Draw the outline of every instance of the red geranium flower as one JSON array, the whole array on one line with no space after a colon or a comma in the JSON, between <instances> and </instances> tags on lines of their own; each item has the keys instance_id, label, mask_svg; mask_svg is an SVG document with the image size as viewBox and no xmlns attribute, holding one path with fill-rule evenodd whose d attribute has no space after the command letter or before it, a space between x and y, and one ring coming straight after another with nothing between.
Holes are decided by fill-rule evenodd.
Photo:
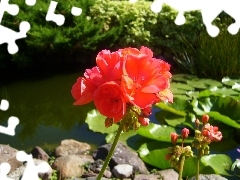
<instances>
[{"instance_id":1,"label":"red geranium flower","mask_svg":"<svg viewBox=\"0 0 240 180\"><path fill-rule=\"evenodd\" d=\"M161 62L161 64L158 59L152 58L152 54L150 50L146 48L140 49L148 54L143 54L140 50L138 55L134 50L134 53L129 53L126 57L123 67L122 86L125 94L128 101L137 106L141 108L144 108L151 105L159 99L157 96L159 92L164 90L169 87L168 77L165 76L170 74L165 72L161 66L165 63Z\"/></svg>"},{"instance_id":2,"label":"red geranium flower","mask_svg":"<svg viewBox=\"0 0 240 180\"><path fill-rule=\"evenodd\" d=\"M126 109L126 103L123 96L121 88L116 82L112 81L111 82L107 82L98 87L95 91L93 97L95 106L101 114L109 118L114 118L114 122L116 123L121 120L121 118L125 115Z\"/></svg>"},{"instance_id":3,"label":"red geranium flower","mask_svg":"<svg viewBox=\"0 0 240 180\"><path fill-rule=\"evenodd\" d=\"M108 50L104 50L100 52L99 52L96 59L96 62L103 77L105 81L106 82L111 81L115 81L119 83L119 85L121 80L122 74L122 70L123 60L121 57L120 51L112 52L112 53Z\"/></svg>"}]
</instances>

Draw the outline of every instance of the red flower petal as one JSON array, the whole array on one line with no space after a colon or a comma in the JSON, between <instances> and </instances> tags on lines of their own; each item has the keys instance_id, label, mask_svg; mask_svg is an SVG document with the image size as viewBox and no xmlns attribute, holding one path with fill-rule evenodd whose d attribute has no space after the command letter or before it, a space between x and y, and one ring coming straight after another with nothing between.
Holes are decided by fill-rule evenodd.
<instances>
[{"instance_id":1,"label":"red flower petal","mask_svg":"<svg viewBox=\"0 0 240 180\"><path fill-rule=\"evenodd\" d=\"M75 100L77 100L78 101L74 102L74 105L81 105L86 104L92 101L93 99L93 94L96 88L89 82L85 79L85 78L81 77L77 79L77 81L72 87L71 93Z\"/></svg>"}]
</instances>

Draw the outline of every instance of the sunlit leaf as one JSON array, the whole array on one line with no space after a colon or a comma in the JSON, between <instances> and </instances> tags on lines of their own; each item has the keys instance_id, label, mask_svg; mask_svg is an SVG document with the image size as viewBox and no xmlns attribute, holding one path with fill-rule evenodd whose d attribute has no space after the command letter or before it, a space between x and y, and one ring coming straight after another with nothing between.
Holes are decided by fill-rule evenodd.
<instances>
[{"instance_id":1,"label":"sunlit leaf","mask_svg":"<svg viewBox=\"0 0 240 180\"><path fill-rule=\"evenodd\" d=\"M237 122L240 122L240 103L230 97L212 96L205 98L194 99L191 104L192 104L194 112L198 115L202 115L207 113L210 117L217 121L221 122L229 126L235 127L236 128L240 128L240 124Z\"/></svg>"},{"instance_id":2,"label":"sunlit leaf","mask_svg":"<svg viewBox=\"0 0 240 180\"><path fill-rule=\"evenodd\" d=\"M175 81L181 82L185 82L186 84L187 80L189 80L195 78L196 78L196 76L188 74L175 74L177 75L173 75L172 79Z\"/></svg>"},{"instance_id":3,"label":"sunlit leaf","mask_svg":"<svg viewBox=\"0 0 240 180\"><path fill-rule=\"evenodd\" d=\"M176 88L182 90L180 89L185 90L194 90L194 88L193 87L188 85L184 83L178 83L172 82L171 85L171 87Z\"/></svg>"},{"instance_id":4,"label":"sunlit leaf","mask_svg":"<svg viewBox=\"0 0 240 180\"><path fill-rule=\"evenodd\" d=\"M173 103L169 104L171 103L165 103L163 102L156 104L156 107L158 107L162 110L170 112L177 115L184 116L186 115L185 111L187 106L188 106L188 102L186 100L178 99L180 98L175 98Z\"/></svg>"},{"instance_id":5,"label":"sunlit leaf","mask_svg":"<svg viewBox=\"0 0 240 180\"><path fill-rule=\"evenodd\" d=\"M94 131L95 132L99 132L104 134L107 133L107 134L110 133L114 132L118 129L118 125L116 124L114 124L110 127L106 128L105 125L105 121L106 117L101 115L96 109L92 109L94 110L89 111L86 118L86 122L88 125L90 130Z\"/></svg>"},{"instance_id":6,"label":"sunlit leaf","mask_svg":"<svg viewBox=\"0 0 240 180\"><path fill-rule=\"evenodd\" d=\"M207 89L207 88L216 86L217 87L221 87L222 85L222 83L221 82L210 79L192 79L194 80L189 80L188 79L187 84L195 88L200 89Z\"/></svg>"},{"instance_id":7,"label":"sunlit leaf","mask_svg":"<svg viewBox=\"0 0 240 180\"><path fill-rule=\"evenodd\" d=\"M236 83L240 84L240 79L230 79L229 77L225 77L222 79L222 83L229 86L232 86Z\"/></svg>"},{"instance_id":8,"label":"sunlit leaf","mask_svg":"<svg viewBox=\"0 0 240 180\"><path fill-rule=\"evenodd\" d=\"M172 127L167 126L163 126L156 124L151 123L147 126L141 126L136 132L140 135L146 137L150 139L154 139L155 140L169 142L171 141L170 136L170 135L172 132L176 132L174 128Z\"/></svg>"},{"instance_id":9,"label":"sunlit leaf","mask_svg":"<svg viewBox=\"0 0 240 180\"><path fill-rule=\"evenodd\" d=\"M168 149L166 149L172 145L170 144L165 145L167 144L158 143L160 144L154 143L145 143L139 148L138 152L143 161L148 164L158 168L163 169L171 168L170 162L166 160L165 157L167 155L168 151ZM152 145L157 147L154 148L148 147Z\"/></svg>"},{"instance_id":10,"label":"sunlit leaf","mask_svg":"<svg viewBox=\"0 0 240 180\"><path fill-rule=\"evenodd\" d=\"M210 155L204 156L201 158L201 161L205 166L209 166L213 169L216 174L227 175L231 175L227 172L231 169L232 163L231 158L229 156L222 154L214 154Z\"/></svg>"}]
</instances>

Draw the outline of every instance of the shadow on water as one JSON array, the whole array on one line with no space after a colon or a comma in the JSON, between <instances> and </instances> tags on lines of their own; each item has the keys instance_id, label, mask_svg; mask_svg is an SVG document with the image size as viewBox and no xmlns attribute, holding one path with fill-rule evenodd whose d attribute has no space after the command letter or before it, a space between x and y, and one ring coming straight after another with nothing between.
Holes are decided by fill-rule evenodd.
<instances>
[{"instance_id":1,"label":"shadow on water","mask_svg":"<svg viewBox=\"0 0 240 180\"><path fill-rule=\"evenodd\" d=\"M85 123L86 113L94 107L92 103L84 106L73 106L74 99L71 95L71 87L76 82L77 78L83 74L83 71L78 68L72 69L68 67L63 71L59 70L52 71L51 73L42 71L38 69L36 72L16 72L16 74L10 76L1 77L1 79L5 79L5 81L1 81L0 90L0 99L7 99L11 105L7 111L0 111L0 125L7 126L7 121L10 116L15 116L19 118L20 122L16 129L16 134L14 137L2 134L1 133L0 144L9 144L13 147L18 149L29 150L35 146L40 146L47 150L51 150L59 144L61 140L71 138L97 146L103 143L105 136L101 134L97 134L90 131Z\"/></svg>"}]
</instances>

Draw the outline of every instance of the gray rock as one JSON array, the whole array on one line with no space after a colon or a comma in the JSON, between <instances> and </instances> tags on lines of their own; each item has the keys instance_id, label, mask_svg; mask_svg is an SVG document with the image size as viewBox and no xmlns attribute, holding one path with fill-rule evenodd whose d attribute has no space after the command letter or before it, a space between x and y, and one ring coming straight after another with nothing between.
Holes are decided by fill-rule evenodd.
<instances>
[{"instance_id":1,"label":"gray rock","mask_svg":"<svg viewBox=\"0 0 240 180\"><path fill-rule=\"evenodd\" d=\"M10 172L10 173L14 171L22 165L22 162L17 161L16 156L16 152L17 154L18 150L13 148L8 145L6 145L0 144L0 164L4 162L9 163L11 167Z\"/></svg>"},{"instance_id":2,"label":"gray rock","mask_svg":"<svg viewBox=\"0 0 240 180\"><path fill-rule=\"evenodd\" d=\"M31 153L33 157L33 158L43 160L47 162L49 158L48 154L40 147L36 146L32 149Z\"/></svg>"},{"instance_id":3,"label":"gray rock","mask_svg":"<svg viewBox=\"0 0 240 180\"><path fill-rule=\"evenodd\" d=\"M148 174L149 175L139 174L135 176L134 179L135 180L162 180L160 175Z\"/></svg>"},{"instance_id":4,"label":"gray rock","mask_svg":"<svg viewBox=\"0 0 240 180\"><path fill-rule=\"evenodd\" d=\"M59 171L60 175L59 175L61 180L62 179L74 177L80 177L84 172L84 168L83 166L88 163L92 163L93 161L92 157L88 155L68 155L66 156L58 157L54 162L52 166L52 168L58 171Z\"/></svg>"},{"instance_id":5,"label":"gray rock","mask_svg":"<svg viewBox=\"0 0 240 180\"><path fill-rule=\"evenodd\" d=\"M133 167L131 165L127 164L119 164L121 165L116 165L113 169L112 171L113 175L117 178L123 179L124 178L128 178L132 176L133 172Z\"/></svg>"},{"instance_id":6,"label":"gray rock","mask_svg":"<svg viewBox=\"0 0 240 180\"><path fill-rule=\"evenodd\" d=\"M133 166L133 172L136 173L147 174L148 172L148 171L143 161L139 158L137 153L133 152L130 148L124 145L123 143L119 142L116 147L112 157L109 163L110 170L111 168L112 170L114 166L121 164L128 164L132 166ZM111 147L111 144L107 144L100 147L95 151L94 151L92 155L95 160L100 159L105 160L109 151Z\"/></svg>"},{"instance_id":7,"label":"gray rock","mask_svg":"<svg viewBox=\"0 0 240 180\"><path fill-rule=\"evenodd\" d=\"M90 149L91 151L91 146L89 144L80 142L72 139L68 139L61 141L61 145L56 148L55 151L56 156L59 157L69 155L76 155L87 154Z\"/></svg>"},{"instance_id":8,"label":"gray rock","mask_svg":"<svg viewBox=\"0 0 240 180\"><path fill-rule=\"evenodd\" d=\"M16 180L20 180L26 168L27 164L27 162L23 164L12 172L7 175L10 178ZM52 173L52 169L49 164L49 171L45 173L40 173L37 175L41 178L43 179L41 180L47 180L51 177ZM39 164L43 162L45 162L45 161L37 159L32 159L34 160L34 164L37 166Z\"/></svg>"},{"instance_id":9,"label":"gray rock","mask_svg":"<svg viewBox=\"0 0 240 180\"><path fill-rule=\"evenodd\" d=\"M171 169L165 169L167 170L163 170L159 171L159 173L163 180L177 180L179 176L179 175L175 170Z\"/></svg>"},{"instance_id":10,"label":"gray rock","mask_svg":"<svg viewBox=\"0 0 240 180\"><path fill-rule=\"evenodd\" d=\"M199 177L200 180L227 180L227 179L219 175L213 174L200 174ZM189 180L196 180L196 179L195 175L194 177L189 178Z\"/></svg>"},{"instance_id":11,"label":"gray rock","mask_svg":"<svg viewBox=\"0 0 240 180\"><path fill-rule=\"evenodd\" d=\"M48 180L51 176L53 171L51 167L50 166L49 164L49 168L48 172L44 173L39 173L38 176L43 180ZM39 159L34 159L34 163L36 166L41 163L46 161Z\"/></svg>"}]
</instances>

